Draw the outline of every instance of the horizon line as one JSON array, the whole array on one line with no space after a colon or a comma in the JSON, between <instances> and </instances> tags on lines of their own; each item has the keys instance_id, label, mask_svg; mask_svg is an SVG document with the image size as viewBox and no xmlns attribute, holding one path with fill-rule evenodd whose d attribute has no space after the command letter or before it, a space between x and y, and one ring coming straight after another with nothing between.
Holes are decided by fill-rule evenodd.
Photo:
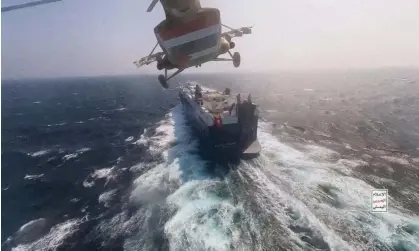
<instances>
[{"instance_id":1,"label":"horizon line","mask_svg":"<svg viewBox=\"0 0 419 251\"><path fill-rule=\"evenodd\" d=\"M278 70L256 71L237 71L239 72L228 71L198 72L190 73L186 72L181 75L209 75L213 74L234 75L264 74L304 73L324 73L331 72L329 73L350 72L368 71L391 70L419 70L419 66L385 66L383 67L359 68L342 68L328 69L324 68L320 69L284 69ZM41 80L64 79L94 78L113 77L129 77L152 76L157 76L160 74L158 72L154 73L140 73L136 74L132 73L122 74L107 74L97 75L63 76L37 77L8 78L1 77L1 82L6 81L20 81Z\"/></svg>"}]
</instances>

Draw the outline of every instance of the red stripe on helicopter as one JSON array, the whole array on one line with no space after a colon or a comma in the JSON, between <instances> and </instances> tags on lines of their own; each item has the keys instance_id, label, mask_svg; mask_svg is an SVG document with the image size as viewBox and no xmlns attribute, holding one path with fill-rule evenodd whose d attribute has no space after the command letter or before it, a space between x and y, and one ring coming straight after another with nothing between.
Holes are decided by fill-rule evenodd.
<instances>
[{"instance_id":1,"label":"red stripe on helicopter","mask_svg":"<svg viewBox=\"0 0 419 251\"><path fill-rule=\"evenodd\" d=\"M220 19L219 12L207 12L202 15L201 15L194 20L190 22L183 24L180 26L167 29L163 29L159 31L159 35L163 41L167 40L191 33L220 23Z\"/></svg>"}]
</instances>

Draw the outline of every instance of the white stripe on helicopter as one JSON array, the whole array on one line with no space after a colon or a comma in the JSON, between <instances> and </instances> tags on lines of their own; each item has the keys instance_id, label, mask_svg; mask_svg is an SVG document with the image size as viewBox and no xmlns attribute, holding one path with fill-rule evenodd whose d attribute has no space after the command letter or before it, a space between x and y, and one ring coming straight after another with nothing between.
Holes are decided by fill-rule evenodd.
<instances>
[{"instance_id":1,"label":"white stripe on helicopter","mask_svg":"<svg viewBox=\"0 0 419 251\"><path fill-rule=\"evenodd\" d=\"M221 26L222 25L218 24L190 33L177 37L164 41L157 33L157 35L159 39L163 43L165 48L169 48L189 42L214 34L219 33L221 33Z\"/></svg>"},{"instance_id":2,"label":"white stripe on helicopter","mask_svg":"<svg viewBox=\"0 0 419 251\"><path fill-rule=\"evenodd\" d=\"M192 60L196 59L200 57L205 56L210 54L215 53L219 51L219 44L218 42L217 46L203 50L199 52L192 54L189 55L191 59Z\"/></svg>"}]
</instances>

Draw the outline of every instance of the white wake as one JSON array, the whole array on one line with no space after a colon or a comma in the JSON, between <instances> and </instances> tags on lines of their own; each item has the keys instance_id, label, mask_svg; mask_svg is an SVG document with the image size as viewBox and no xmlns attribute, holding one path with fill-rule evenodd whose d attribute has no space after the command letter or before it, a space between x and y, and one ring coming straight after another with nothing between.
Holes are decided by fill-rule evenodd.
<instances>
[{"instance_id":1,"label":"white wake","mask_svg":"<svg viewBox=\"0 0 419 251\"><path fill-rule=\"evenodd\" d=\"M134 189L131 194L131 202L141 204L141 211L124 222L132 222L134 217L138 217L137 222L142 225L141 229L145 230L149 219L155 217L153 209L157 205L161 208L168 208L168 214L162 225L170 250L265 250L270 237L281 241L284 249L301 250L313 249L350 250L369 250L377 247L390 250L397 246L412 250L419 245L418 231L419 227L417 216L406 210L390 195L389 213L375 214L370 212L370 197L372 186L361 180L353 177L354 168L369 165L365 161L342 158L339 153L320 146L305 144L291 146L280 142L270 131L269 123L260 122L259 139L263 147L263 154L255 160L243 162L224 177L209 174L206 168L208 164L197 154L197 141L191 135L183 117L181 106L176 106L166 118L160 122L154 134L150 136L143 136L135 143L146 147L152 155L161 157L160 161L135 165L130 170L141 173L134 183ZM127 239L125 245L126 250L143 250L154 246L149 240L150 235L140 231L136 236ZM268 234L276 231L281 234L274 236ZM249 201L256 205L257 209L251 208ZM270 218L269 224L263 222Z\"/></svg>"}]
</instances>

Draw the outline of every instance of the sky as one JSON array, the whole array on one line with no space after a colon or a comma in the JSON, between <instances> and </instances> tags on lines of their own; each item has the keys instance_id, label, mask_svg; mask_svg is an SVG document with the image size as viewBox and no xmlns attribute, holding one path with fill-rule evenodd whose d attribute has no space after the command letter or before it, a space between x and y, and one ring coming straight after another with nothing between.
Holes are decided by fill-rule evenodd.
<instances>
[{"instance_id":1,"label":"sky","mask_svg":"<svg viewBox=\"0 0 419 251\"><path fill-rule=\"evenodd\" d=\"M238 27L254 25L253 35L235 39L236 47L233 51L240 51L242 58L241 66L237 69L229 62L210 62L197 69L192 67L188 72L257 72L295 70L368 68L391 67L419 67L419 0L413 0L254 0L201 0L202 7L215 7L220 9L222 22L229 26ZM152 0L64 0L60 2L3 13L1 19L1 70L2 78L29 78L137 74L145 73L150 74L158 73L155 64L139 69L132 62L149 53L156 42L152 29L165 17L159 3L151 14L145 11ZM2 7L32 0L2 0Z\"/></svg>"}]
</instances>

